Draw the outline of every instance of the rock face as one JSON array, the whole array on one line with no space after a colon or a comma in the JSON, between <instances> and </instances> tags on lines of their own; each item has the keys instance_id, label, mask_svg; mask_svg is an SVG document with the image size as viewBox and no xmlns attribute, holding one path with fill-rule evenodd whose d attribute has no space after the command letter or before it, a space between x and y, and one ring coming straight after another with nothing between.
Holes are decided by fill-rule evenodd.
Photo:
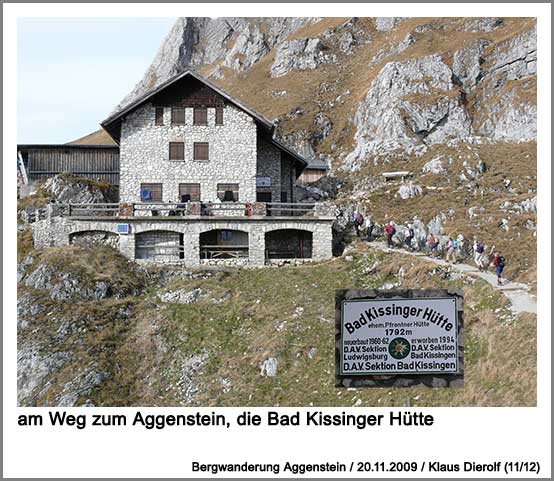
<instances>
[{"instance_id":1,"label":"rock face","mask_svg":"<svg viewBox=\"0 0 554 481\"><path fill-rule=\"evenodd\" d=\"M239 71L247 69L262 58L287 37L304 26L317 22L320 19L313 17L289 17L255 18L222 17L218 18L196 17L183 17L178 19L165 39L151 65L142 79L116 109L118 110L183 70L204 65L214 65L212 72L216 78L224 76L217 67L222 66Z\"/></svg>"},{"instance_id":2,"label":"rock face","mask_svg":"<svg viewBox=\"0 0 554 481\"><path fill-rule=\"evenodd\" d=\"M537 48L536 43L536 29L534 28L516 37L505 41L495 46L490 55L485 61L480 88L475 101L476 115L474 121L475 129L478 134L497 140L510 141L530 140L536 138L536 101L535 97Z\"/></svg>"},{"instance_id":3,"label":"rock face","mask_svg":"<svg viewBox=\"0 0 554 481\"><path fill-rule=\"evenodd\" d=\"M313 70L321 63L333 61L333 57L325 55L322 43L318 38L295 39L281 43L276 49L275 60L271 68L271 77L279 77L285 75L293 70Z\"/></svg>"},{"instance_id":4,"label":"rock face","mask_svg":"<svg viewBox=\"0 0 554 481\"><path fill-rule=\"evenodd\" d=\"M471 123L461 97L452 80L453 73L439 55L431 55L403 62L390 62L386 64L371 84L365 98L360 104L354 117L354 123L356 127L355 148L346 159L345 165L352 170L356 170L360 160L373 155L380 155L396 149L411 153L424 152L429 144L443 143L450 139L469 137L472 133Z\"/></svg>"},{"instance_id":5,"label":"rock face","mask_svg":"<svg viewBox=\"0 0 554 481\"><path fill-rule=\"evenodd\" d=\"M64 203L101 203L110 202L110 198L105 188L101 189L99 185L95 183L79 177L67 174L60 174L48 179L42 188L52 195L55 202Z\"/></svg>"},{"instance_id":6,"label":"rock face","mask_svg":"<svg viewBox=\"0 0 554 481\"><path fill-rule=\"evenodd\" d=\"M430 19L420 22L404 17L383 17L371 19L349 18L339 23L315 17L305 18L185 18L177 20L144 77L120 105L126 104L188 67L198 70L233 93L234 86L249 85L252 93L269 86L259 77L272 79L267 107L273 113L270 103L295 100L294 113L278 114L277 120L289 126L302 123L301 127L284 129L280 140L310 160L327 154L332 165L351 171L392 158L406 158L423 155L430 147L456 141L482 138L494 141L518 142L536 138L536 29L532 21L497 18ZM286 83L287 79L297 71L316 76L323 66L326 73L318 88ZM349 127L345 132L344 118L350 118ZM334 97L323 100L319 96L332 93ZM314 103L311 113L304 110L309 103Z\"/></svg>"}]
</instances>

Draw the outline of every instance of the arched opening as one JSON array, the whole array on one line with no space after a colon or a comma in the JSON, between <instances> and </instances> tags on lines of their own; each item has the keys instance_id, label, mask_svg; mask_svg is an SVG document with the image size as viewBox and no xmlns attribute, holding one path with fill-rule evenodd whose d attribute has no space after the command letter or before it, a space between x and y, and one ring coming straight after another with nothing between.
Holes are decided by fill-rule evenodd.
<instances>
[{"instance_id":1,"label":"arched opening","mask_svg":"<svg viewBox=\"0 0 554 481\"><path fill-rule=\"evenodd\" d=\"M144 259L158 261L178 261L184 259L184 251L183 234L178 232L161 230L156 230L139 233L135 235L135 259Z\"/></svg>"},{"instance_id":2,"label":"arched opening","mask_svg":"<svg viewBox=\"0 0 554 481\"><path fill-rule=\"evenodd\" d=\"M312 232L298 229L281 229L272 231L266 233L265 237L266 259L310 259L312 256Z\"/></svg>"},{"instance_id":3,"label":"arched opening","mask_svg":"<svg viewBox=\"0 0 554 481\"><path fill-rule=\"evenodd\" d=\"M200 259L220 259L241 258L248 257L249 247L249 237L247 232L235 230L219 229L214 229L200 234Z\"/></svg>"},{"instance_id":4,"label":"arched opening","mask_svg":"<svg viewBox=\"0 0 554 481\"><path fill-rule=\"evenodd\" d=\"M82 246L101 245L108 245L117 248L119 245L119 236L114 232L99 230L89 230L85 231L80 231L69 234L69 244Z\"/></svg>"}]
</instances>

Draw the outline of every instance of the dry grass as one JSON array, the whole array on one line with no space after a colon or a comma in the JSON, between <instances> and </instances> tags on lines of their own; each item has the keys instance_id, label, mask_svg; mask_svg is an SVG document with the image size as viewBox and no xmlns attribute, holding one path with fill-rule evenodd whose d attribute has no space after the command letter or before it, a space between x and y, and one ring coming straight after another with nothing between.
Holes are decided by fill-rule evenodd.
<instances>
[{"instance_id":1,"label":"dry grass","mask_svg":"<svg viewBox=\"0 0 554 481\"><path fill-rule=\"evenodd\" d=\"M110 145L115 146L117 145L112 138L108 135L106 131L102 129L96 131L75 140L68 142L68 144L73 145Z\"/></svg>"}]
</instances>

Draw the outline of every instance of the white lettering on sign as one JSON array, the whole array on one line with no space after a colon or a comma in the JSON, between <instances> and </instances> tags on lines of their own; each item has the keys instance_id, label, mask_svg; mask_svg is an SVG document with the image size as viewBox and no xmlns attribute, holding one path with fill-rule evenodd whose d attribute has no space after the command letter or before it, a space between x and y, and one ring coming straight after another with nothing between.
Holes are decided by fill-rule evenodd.
<instances>
[{"instance_id":1,"label":"white lettering on sign","mask_svg":"<svg viewBox=\"0 0 554 481\"><path fill-rule=\"evenodd\" d=\"M458 372L458 344L456 298L413 298L411 299L370 299L346 300L342 301L341 324L341 348L340 375L397 374L451 373Z\"/></svg>"}]
</instances>

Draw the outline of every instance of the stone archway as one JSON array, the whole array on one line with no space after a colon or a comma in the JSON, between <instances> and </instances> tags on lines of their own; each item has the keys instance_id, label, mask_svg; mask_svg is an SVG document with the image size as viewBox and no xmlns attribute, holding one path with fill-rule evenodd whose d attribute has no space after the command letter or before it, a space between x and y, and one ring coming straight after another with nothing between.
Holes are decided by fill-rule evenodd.
<instances>
[{"instance_id":1,"label":"stone archway","mask_svg":"<svg viewBox=\"0 0 554 481\"><path fill-rule=\"evenodd\" d=\"M311 259L313 247L313 235L311 231L298 229L277 229L265 233L265 259Z\"/></svg>"},{"instance_id":2,"label":"stone archway","mask_svg":"<svg viewBox=\"0 0 554 481\"><path fill-rule=\"evenodd\" d=\"M199 246L200 259L221 259L244 258L248 258L249 252L249 233L245 231L232 229L214 229L200 233Z\"/></svg>"},{"instance_id":3,"label":"stone archway","mask_svg":"<svg viewBox=\"0 0 554 481\"><path fill-rule=\"evenodd\" d=\"M184 247L183 234L179 232L164 230L151 230L138 233L135 236L135 259L142 259L162 262L167 261L171 262L184 259Z\"/></svg>"},{"instance_id":4,"label":"stone archway","mask_svg":"<svg viewBox=\"0 0 554 481\"><path fill-rule=\"evenodd\" d=\"M108 245L118 249L119 245L119 237L115 232L100 230L85 230L73 232L69 235L69 244L72 245L86 246L87 247L93 245Z\"/></svg>"}]
</instances>

